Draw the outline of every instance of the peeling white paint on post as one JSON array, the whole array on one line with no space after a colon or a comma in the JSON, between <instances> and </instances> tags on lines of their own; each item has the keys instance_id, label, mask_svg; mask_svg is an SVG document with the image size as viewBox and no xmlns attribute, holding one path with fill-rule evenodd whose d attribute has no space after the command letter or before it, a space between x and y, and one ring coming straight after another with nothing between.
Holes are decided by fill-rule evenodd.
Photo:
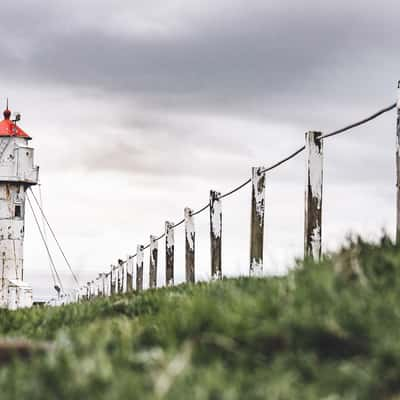
<instances>
[{"instance_id":1,"label":"peeling white paint on post","mask_svg":"<svg viewBox=\"0 0 400 400\"><path fill-rule=\"evenodd\" d=\"M115 274L114 267L115 266L111 265L110 270L110 295L113 296L111 295L115 294Z\"/></svg>"},{"instance_id":2,"label":"peeling white paint on post","mask_svg":"<svg viewBox=\"0 0 400 400\"><path fill-rule=\"evenodd\" d=\"M222 246L221 248L222 240L222 210L220 197L221 193L214 191L210 191L210 225L211 259L211 276L213 280L222 279Z\"/></svg>"},{"instance_id":3,"label":"peeling white paint on post","mask_svg":"<svg viewBox=\"0 0 400 400\"><path fill-rule=\"evenodd\" d=\"M304 253L305 257L311 257L317 261L321 258L322 219L322 202L323 168L323 144L320 139L321 133L312 131L306 133L306 177L305 200L305 228Z\"/></svg>"},{"instance_id":4,"label":"peeling white paint on post","mask_svg":"<svg viewBox=\"0 0 400 400\"><path fill-rule=\"evenodd\" d=\"M89 292L88 292L89 294L88 296L90 300L91 299L93 298L93 292L92 281L89 281L88 284ZM66 294L64 292L63 297L65 297L64 295Z\"/></svg>"},{"instance_id":5,"label":"peeling white paint on post","mask_svg":"<svg viewBox=\"0 0 400 400\"><path fill-rule=\"evenodd\" d=\"M265 199L265 173L260 172L265 168L261 167L256 168L252 167L252 184L251 207L251 223L250 246L250 276L262 276L263 270L263 252L264 230Z\"/></svg>"},{"instance_id":6,"label":"peeling white paint on post","mask_svg":"<svg viewBox=\"0 0 400 400\"><path fill-rule=\"evenodd\" d=\"M136 288L137 292L141 292L143 289L143 274L144 254L144 249L143 251L144 246L140 245L137 246L136 265Z\"/></svg>"},{"instance_id":7,"label":"peeling white paint on post","mask_svg":"<svg viewBox=\"0 0 400 400\"><path fill-rule=\"evenodd\" d=\"M128 261L124 261L122 265L123 281L123 289L122 287L123 293L127 293L128 289Z\"/></svg>"},{"instance_id":8,"label":"peeling white paint on post","mask_svg":"<svg viewBox=\"0 0 400 400\"><path fill-rule=\"evenodd\" d=\"M166 265L166 286L174 286L174 222L165 221L165 243Z\"/></svg>"},{"instance_id":9,"label":"peeling white paint on post","mask_svg":"<svg viewBox=\"0 0 400 400\"><path fill-rule=\"evenodd\" d=\"M110 271L107 275L107 296L110 297L112 293L111 288L111 273Z\"/></svg>"},{"instance_id":10,"label":"peeling white paint on post","mask_svg":"<svg viewBox=\"0 0 400 400\"><path fill-rule=\"evenodd\" d=\"M185 261L186 283L195 283L195 229L193 213L191 209L186 207L184 210L185 228Z\"/></svg>"},{"instance_id":11,"label":"peeling white paint on post","mask_svg":"<svg viewBox=\"0 0 400 400\"><path fill-rule=\"evenodd\" d=\"M156 288L157 286L157 275L158 253L158 241L156 240L156 236L150 235L150 246L149 250L150 254L149 259L149 285L150 289Z\"/></svg>"},{"instance_id":12,"label":"peeling white paint on post","mask_svg":"<svg viewBox=\"0 0 400 400\"><path fill-rule=\"evenodd\" d=\"M89 300L90 300L90 282L87 282L86 287L86 299Z\"/></svg>"},{"instance_id":13,"label":"peeling white paint on post","mask_svg":"<svg viewBox=\"0 0 400 400\"><path fill-rule=\"evenodd\" d=\"M105 295L107 298L110 294L109 293L109 277L107 273L102 274L104 275L104 281Z\"/></svg>"},{"instance_id":14,"label":"peeling white paint on post","mask_svg":"<svg viewBox=\"0 0 400 400\"><path fill-rule=\"evenodd\" d=\"M118 293L124 293L123 287L124 285L124 272L123 265L124 263L122 259L118 259Z\"/></svg>"},{"instance_id":15,"label":"peeling white paint on post","mask_svg":"<svg viewBox=\"0 0 400 400\"><path fill-rule=\"evenodd\" d=\"M101 278L102 274L100 274L102 273L98 274L96 281L96 292L97 292L96 294L98 297L102 295L102 280Z\"/></svg>"},{"instance_id":16,"label":"peeling white paint on post","mask_svg":"<svg viewBox=\"0 0 400 400\"><path fill-rule=\"evenodd\" d=\"M397 190L397 204L396 211L397 209L396 222L396 242L399 246L400 242L400 81L398 81L397 98L397 113L396 136L396 168L397 178L396 182Z\"/></svg>"},{"instance_id":17,"label":"peeling white paint on post","mask_svg":"<svg viewBox=\"0 0 400 400\"><path fill-rule=\"evenodd\" d=\"M133 286L134 266L134 260L132 256L127 255L127 260L126 264L127 268L127 291L129 292L133 291Z\"/></svg>"},{"instance_id":18,"label":"peeling white paint on post","mask_svg":"<svg viewBox=\"0 0 400 400\"><path fill-rule=\"evenodd\" d=\"M115 275L116 287L115 285L116 289L116 293L119 294L120 292L120 270L119 266L116 266L115 269Z\"/></svg>"},{"instance_id":19,"label":"peeling white paint on post","mask_svg":"<svg viewBox=\"0 0 400 400\"><path fill-rule=\"evenodd\" d=\"M100 276L96 277L95 282L95 297L98 297L100 294L100 284L99 277Z\"/></svg>"},{"instance_id":20,"label":"peeling white paint on post","mask_svg":"<svg viewBox=\"0 0 400 400\"><path fill-rule=\"evenodd\" d=\"M106 275L105 273L101 273L101 280L102 292L102 296L105 297L106 295Z\"/></svg>"},{"instance_id":21,"label":"peeling white paint on post","mask_svg":"<svg viewBox=\"0 0 400 400\"><path fill-rule=\"evenodd\" d=\"M98 291L97 295L100 296L104 295L103 294L102 278L102 274L101 272L98 276L98 284L97 282L98 287Z\"/></svg>"}]
</instances>

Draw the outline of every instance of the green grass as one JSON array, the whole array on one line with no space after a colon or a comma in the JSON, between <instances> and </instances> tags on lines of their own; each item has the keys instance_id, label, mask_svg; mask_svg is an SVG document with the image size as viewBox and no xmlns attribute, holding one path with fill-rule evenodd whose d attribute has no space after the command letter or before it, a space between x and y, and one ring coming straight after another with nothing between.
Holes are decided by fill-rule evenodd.
<instances>
[{"instance_id":1,"label":"green grass","mask_svg":"<svg viewBox=\"0 0 400 400\"><path fill-rule=\"evenodd\" d=\"M53 349L45 354L36 354L29 360L16 359L0 366L0 399L52 400L57 399L241 399L400 399L400 252L386 237L377 246L359 241L349 243L342 251L327 257L319 264L307 262L285 277L262 279L235 279L218 282L150 291L137 296L133 294L57 308L40 308L15 312L0 311L0 336L51 342Z\"/></svg>"}]
</instances>

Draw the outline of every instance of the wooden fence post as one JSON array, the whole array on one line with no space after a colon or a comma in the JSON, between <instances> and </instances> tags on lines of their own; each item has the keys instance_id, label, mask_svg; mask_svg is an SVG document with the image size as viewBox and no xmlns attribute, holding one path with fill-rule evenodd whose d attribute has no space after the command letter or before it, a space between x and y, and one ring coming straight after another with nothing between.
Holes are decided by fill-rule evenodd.
<instances>
[{"instance_id":1,"label":"wooden fence post","mask_svg":"<svg viewBox=\"0 0 400 400\"><path fill-rule=\"evenodd\" d=\"M210 231L211 253L211 275L213 280L222 279L222 251L221 247L222 229L222 213L221 202L220 198L221 193L214 191L210 191Z\"/></svg>"},{"instance_id":2,"label":"wooden fence post","mask_svg":"<svg viewBox=\"0 0 400 400\"><path fill-rule=\"evenodd\" d=\"M119 279L118 286L118 292L120 293L124 293L123 286L124 288L124 272L123 265L124 263L122 259L118 259L118 275Z\"/></svg>"},{"instance_id":3,"label":"wooden fence post","mask_svg":"<svg viewBox=\"0 0 400 400\"><path fill-rule=\"evenodd\" d=\"M100 296L101 297L103 293L102 282L102 273L100 273L99 275L98 273L97 282L97 296Z\"/></svg>"},{"instance_id":4,"label":"wooden fence post","mask_svg":"<svg viewBox=\"0 0 400 400\"><path fill-rule=\"evenodd\" d=\"M141 292L143 289L143 274L144 254L144 249L143 251L144 246L140 245L137 246L136 267L136 288L137 292Z\"/></svg>"},{"instance_id":5,"label":"wooden fence post","mask_svg":"<svg viewBox=\"0 0 400 400\"><path fill-rule=\"evenodd\" d=\"M127 260L122 264L123 278L123 287L122 289L123 293L127 293L128 289L128 257Z\"/></svg>"},{"instance_id":6,"label":"wooden fence post","mask_svg":"<svg viewBox=\"0 0 400 400\"><path fill-rule=\"evenodd\" d=\"M104 297L108 296L108 288L107 281L108 283L107 274L105 273L103 273L103 281L104 293Z\"/></svg>"},{"instance_id":7,"label":"wooden fence post","mask_svg":"<svg viewBox=\"0 0 400 400\"><path fill-rule=\"evenodd\" d=\"M110 297L111 295L111 273L110 271L107 275L107 296Z\"/></svg>"},{"instance_id":8,"label":"wooden fence post","mask_svg":"<svg viewBox=\"0 0 400 400\"><path fill-rule=\"evenodd\" d=\"M114 295L115 293L115 274L114 267L115 266L111 265L110 276L110 295Z\"/></svg>"},{"instance_id":9,"label":"wooden fence post","mask_svg":"<svg viewBox=\"0 0 400 400\"><path fill-rule=\"evenodd\" d=\"M90 296L92 300L95 296L95 282L93 279L90 283L91 292L91 296Z\"/></svg>"},{"instance_id":10,"label":"wooden fence post","mask_svg":"<svg viewBox=\"0 0 400 400\"><path fill-rule=\"evenodd\" d=\"M186 282L189 283L195 283L195 228L194 224L193 211L189 208L184 208L185 228L185 260Z\"/></svg>"},{"instance_id":11,"label":"wooden fence post","mask_svg":"<svg viewBox=\"0 0 400 400\"><path fill-rule=\"evenodd\" d=\"M250 276L261 276L263 272L263 252L264 230L265 197L265 173L262 173L263 168L259 167L257 168L252 167L252 189L251 212L250 258Z\"/></svg>"},{"instance_id":12,"label":"wooden fence post","mask_svg":"<svg viewBox=\"0 0 400 400\"><path fill-rule=\"evenodd\" d=\"M103 273L104 279L104 289L105 295L107 298L110 294L109 281L108 275L107 273Z\"/></svg>"},{"instance_id":13,"label":"wooden fence post","mask_svg":"<svg viewBox=\"0 0 400 400\"><path fill-rule=\"evenodd\" d=\"M118 294L119 294L119 268L116 264L116 266L114 266L115 285L115 293Z\"/></svg>"},{"instance_id":14,"label":"wooden fence post","mask_svg":"<svg viewBox=\"0 0 400 400\"><path fill-rule=\"evenodd\" d=\"M105 282L106 288L106 295L108 298L111 294L110 277L110 273L106 273L108 274L105 274L105 276L106 284Z\"/></svg>"},{"instance_id":15,"label":"wooden fence post","mask_svg":"<svg viewBox=\"0 0 400 400\"><path fill-rule=\"evenodd\" d=\"M103 287L102 283L103 284L102 274L101 272L98 276L98 296L103 296Z\"/></svg>"},{"instance_id":16,"label":"wooden fence post","mask_svg":"<svg viewBox=\"0 0 400 400\"><path fill-rule=\"evenodd\" d=\"M149 286L151 289L157 287L157 274L158 252L158 241L157 241L155 236L151 235L150 236L150 245L149 252L150 250L149 265Z\"/></svg>"},{"instance_id":17,"label":"wooden fence post","mask_svg":"<svg viewBox=\"0 0 400 400\"><path fill-rule=\"evenodd\" d=\"M95 296L97 297L101 295L101 289L100 282L101 284L100 275L98 275L95 281Z\"/></svg>"},{"instance_id":18,"label":"wooden fence post","mask_svg":"<svg viewBox=\"0 0 400 400\"><path fill-rule=\"evenodd\" d=\"M165 242L166 248L165 246L166 262L166 286L174 286L174 222L165 221Z\"/></svg>"},{"instance_id":19,"label":"wooden fence post","mask_svg":"<svg viewBox=\"0 0 400 400\"><path fill-rule=\"evenodd\" d=\"M127 258L127 290L128 292L132 292L133 290L133 284L134 268L134 264L133 259L132 257L128 255Z\"/></svg>"},{"instance_id":20,"label":"wooden fence post","mask_svg":"<svg viewBox=\"0 0 400 400\"><path fill-rule=\"evenodd\" d=\"M119 294L120 292L121 294L121 268L119 264L119 262L115 267L115 292Z\"/></svg>"},{"instance_id":21,"label":"wooden fence post","mask_svg":"<svg viewBox=\"0 0 400 400\"><path fill-rule=\"evenodd\" d=\"M306 172L307 176L305 192L305 226L304 253L305 257L310 257L317 261L321 259L322 213L322 196L323 174L323 144L320 138L322 132L315 132L311 131L306 133Z\"/></svg>"},{"instance_id":22,"label":"wooden fence post","mask_svg":"<svg viewBox=\"0 0 400 400\"><path fill-rule=\"evenodd\" d=\"M396 244L399 245L400 243L400 81L398 81L397 105L396 110L397 108L397 114L396 137L397 141L396 146L396 159L397 179L396 183L397 189L397 204L396 211L397 209L396 222Z\"/></svg>"}]
</instances>

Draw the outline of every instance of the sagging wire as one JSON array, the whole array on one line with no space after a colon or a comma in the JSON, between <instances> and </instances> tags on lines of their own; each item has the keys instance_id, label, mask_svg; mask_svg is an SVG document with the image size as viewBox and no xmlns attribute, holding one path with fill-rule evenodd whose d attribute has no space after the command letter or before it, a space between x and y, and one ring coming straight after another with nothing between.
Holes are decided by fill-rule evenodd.
<instances>
[{"instance_id":1,"label":"sagging wire","mask_svg":"<svg viewBox=\"0 0 400 400\"><path fill-rule=\"evenodd\" d=\"M346 126L340 129L321 136L319 139L322 140L340 134L371 121L381 115L396 108L397 103L395 103L390 105L361 120ZM260 171L260 174L264 174L291 160L304 151L307 148L303 145L295 151L284 158L268 167L267 167ZM224 194L219 196L218 199L223 199L228 197L237 192L246 186L251 182L251 177L244 182L233 189ZM192 217L198 215L206 210L211 206L208 202L207 204L198 210L192 213ZM171 228L175 228L179 226L184 223L185 219L182 219ZM155 239L156 242L165 237L165 232ZM150 244L148 244L142 249L144 250L150 247ZM136 257L136 254L128 258L130 259ZM128 261L126 260L124 263Z\"/></svg>"},{"instance_id":2,"label":"sagging wire","mask_svg":"<svg viewBox=\"0 0 400 400\"><path fill-rule=\"evenodd\" d=\"M64 259L67 265L68 269L69 269L74 280L78 287L80 286L77 277L73 271L73 270L70 263L65 254L56 236L54 231L51 226L47 218L34 193L30 187L29 188L30 192L32 195L50 231L56 243L58 248Z\"/></svg>"},{"instance_id":3,"label":"sagging wire","mask_svg":"<svg viewBox=\"0 0 400 400\"><path fill-rule=\"evenodd\" d=\"M47 242L44 236L35 212L29 197L27 193L26 198L27 200L33 215L35 221L39 231L41 237L47 252L49 259L51 265L54 270L56 276L62 292L64 292L64 288L61 279L55 266L55 264L50 252ZM55 289L59 292L59 289L58 291L55 285Z\"/></svg>"}]
</instances>

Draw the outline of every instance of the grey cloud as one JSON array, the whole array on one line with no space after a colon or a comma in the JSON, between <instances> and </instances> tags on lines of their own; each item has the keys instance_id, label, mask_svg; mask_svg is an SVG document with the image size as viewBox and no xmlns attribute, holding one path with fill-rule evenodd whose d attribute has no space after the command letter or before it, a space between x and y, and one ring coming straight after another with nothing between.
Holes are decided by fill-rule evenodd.
<instances>
[{"instance_id":1,"label":"grey cloud","mask_svg":"<svg viewBox=\"0 0 400 400\"><path fill-rule=\"evenodd\" d=\"M394 80L394 72L398 62L396 55L397 40L400 30L395 15L400 9L395 3L389 2L391 13L379 6L369 6L376 14L364 13L342 2L335 3L335 7L324 6L325 10L315 2L305 2L306 7L289 7L290 2L283 2L277 11L257 9L252 13L251 2L248 7L237 10L238 15L207 21L201 26L191 26L179 36L125 36L101 31L101 20L97 29L56 32L53 21L50 35L44 31L25 37L30 49L25 59L16 64L14 58L9 61L16 73L31 75L34 79L48 81L56 84L101 88L108 93L121 93L138 98L146 104L166 109L218 110L234 113L260 113L269 118L282 117L280 110L287 104L298 107L298 114L322 101L332 105L340 100L344 104L348 95L354 100L371 103L378 92L382 97L391 91L390 80ZM374 86L383 74L388 78L387 88ZM378 58L383 61L378 67L374 61L368 66L367 62Z\"/></svg>"},{"instance_id":2,"label":"grey cloud","mask_svg":"<svg viewBox=\"0 0 400 400\"><path fill-rule=\"evenodd\" d=\"M373 109L393 100L394 82L399 65L396 40L400 32L396 16L400 8L396 2L387 1L382 4L340 1L330 4L313 1L304 1L298 4L288 1L276 3L271 7L262 7L255 1L216 12L211 7L208 16L182 28L180 32L168 35L126 35L105 29L102 19L97 24L77 24L75 16L65 15L65 22L51 3L42 2L40 8L21 9L14 3L8 13L19 16L20 23L15 31L8 19L0 30L10 33L5 45L9 50L13 39L26 51L6 51L0 70L26 81L31 85L50 85L74 88L77 92L92 89L96 97L100 93L111 98L122 95L126 100L125 107L115 124L124 134L111 135L110 140L90 144L92 150L77 154L78 164L92 170L99 168L148 174L211 173L222 157L212 157L212 151L218 151L235 165L237 160L245 163L250 154L246 144L246 133L240 138L203 134L199 128L187 126L182 118L171 123L170 114L195 113L199 119L211 113L252 120L286 122L299 126L299 138L306 129L335 129L363 114L366 109ZM83 4L80 13L96 15L96 9L88 10ZM204 165L201 171L196 169L196 162Z\"/></svg>"}]
</instances>

